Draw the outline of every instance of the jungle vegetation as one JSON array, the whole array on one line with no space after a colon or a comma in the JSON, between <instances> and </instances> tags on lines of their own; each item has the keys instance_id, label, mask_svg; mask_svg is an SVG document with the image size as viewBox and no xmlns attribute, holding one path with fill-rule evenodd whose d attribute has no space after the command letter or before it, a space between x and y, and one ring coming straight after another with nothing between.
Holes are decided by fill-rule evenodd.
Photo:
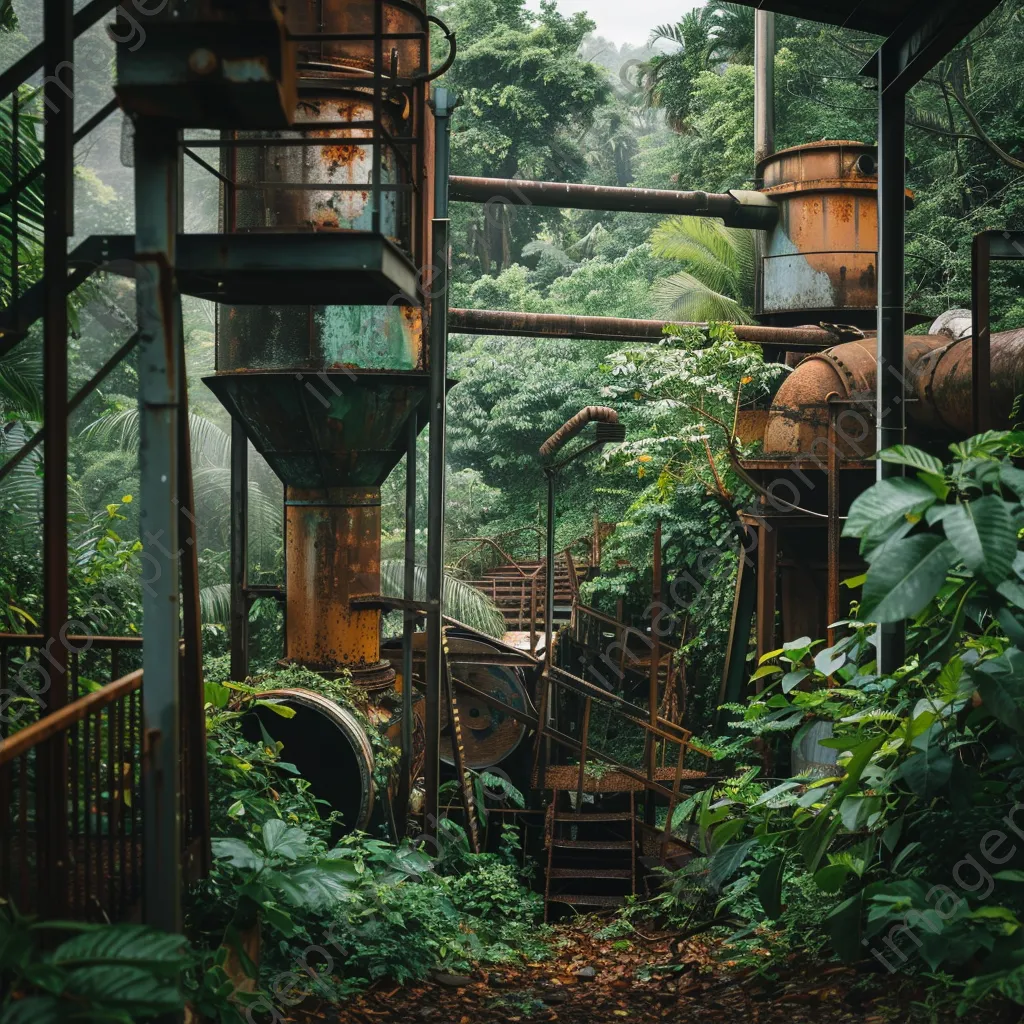
<instances>
[{"instance_id":1,"label":"jungle vegetation","mask_svg":"<svg viewBox=\"0 0 1024 1024\"><path fill-rule=\"evenodd\" d=\"M594 342L452 337L447 558L454 566L468 536L518 536L525 556L543 508L538 445L585 404L614 404L629 438L559 483L558 547L588 534L595 516L617 526L586 600L641 624L652 593L651 550L656 523L662 526L667 584L701 578L675 635L686 656L690 726L714 744L729 783L679 809L675 827L696 821L701 856L667 876L654 903L631 908L618 924L625 934L652 918L685 930L696 922L729 939L732 959L770 972L787 958L897 960L929 1013L1024 1001L1024 861L1016 841L1024 783L1024 560L1020 434L992 434L954 445L946 462L910 449L887 453L909 469L904 482L867 491L847 525L869 562L856 613L836 646L808 636L752 666L767 688L730 711L733 729L711 735L736 568L736 512L753 497L726 457L736 402L768 397L785 371L737 340L730 326L751 318L751 238L705 221L503 207L497 215L455 206L453 306L710 321L636 350ZM190 908L189 945L129 928L88 930L58 946L8 907L1 916L0 968L8 994L3 1023L63 1021L68 994L101 1020L130 1020L171 1010L184 996L173 980L184 969L190 1002L228 1024L324 929L336 937L346 968L323 977L325 998L340 999L382 977L402 983L434 971L543 955L528 871L510 833L497 853L473 855L454 824L438 870L420 851L364 836L334 843L326 820L276 743L248 743L234 724L280 656L281 620L273 602L256 602L252 612L255 680L226 686L228 417L199 379L213 368L215 309L188 299L185 320L200 551L217 868ZM433 10L458 32L461 56L444 81L463 99L454 119L453 168L457 173L719 191L752 185L752 17L749 9L711 2L652 30L650 47L629 47L596 37L588 17L518 0L438 0ZM908 216L907 307L928 316L970 303L970 237L985 227L1020 228L1024 205L1024 88L1018 70L1024 31L1022 0L1007 0L910 94L907 144L915 206ZM127 359L79 409L71 429L71 614L101 622L109 634L141 633L135 362ZM875 140L876 95L858 74L878 40L780 16L776 65L778 149L818 138ZM30 632L40 620L40 448L0 482L0 613L5 631ZM127 132L119 114L76 149L77 236L132 229ZM72 388L87 380L134 328L134 293L124 279L96 278L72 296ZM41 329L37 323L16 350L0 358L0 456L6 461L41 425ZM280 483L251 451L252 582L281 579ZM33 186L19 200L20 244L13 251L10 208L0 209L0 302L15 263L23 286L39 279L41 192ZM767 777L764 749L783 749L810 717L831 724L834 775ZM107 99L113 46L98 24L81 38L77 99L88 113ZM251 925L260 906L267 967L243 998L228 975L233 936ZM41 4L0 2L0 64L7 66L40 37ZM876 672L872 623L909 618L908 662L889 677ZM1011 265L992 279L998 328L1024 327L1021 269ZM400 466L384 486L384 559L401 558L405 471ZM187 166L188 225L208 228L218 216L215 183ZM24 86L19 151L23 169L40 163L40 96ZM467 620L495 630L493 611L452 573L449 594ZM11 102L0 104L0 191L11 185ZM425 519L426 445L420 440L420 515ZM98 583L122 595L116 605L94 602Z\"/></svg>"}]
</instances>

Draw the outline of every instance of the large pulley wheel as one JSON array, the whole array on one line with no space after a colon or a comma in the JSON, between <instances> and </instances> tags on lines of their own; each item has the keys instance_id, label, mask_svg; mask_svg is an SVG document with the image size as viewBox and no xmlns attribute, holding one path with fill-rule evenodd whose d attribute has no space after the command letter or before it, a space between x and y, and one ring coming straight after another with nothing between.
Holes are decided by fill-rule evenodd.
<instances>
[{"instance_id":1,"label":"large pulley wheel","mask_svg":"<svg viewBox=\"0 0 1024 1024\"><path fill-rule=\"evenodd\" d=\"M521 670L513 667L488 664L473 664L468 661L474 650L484 654L493 654L496 648L482 641L460 637L452 637L450 647L457 648L450 661L450 671L458 707L463 745L463 762L467 767L478 770L495 766L514 752L526 735L526 725L510 712L516 711L529 712L530 704ZM442 729L439 756L446 764L455 765L449 703L445 699L442 703ZM470 686L509 708L509 713L471 693L459 683Z\"/></svg>"}]
</instances>

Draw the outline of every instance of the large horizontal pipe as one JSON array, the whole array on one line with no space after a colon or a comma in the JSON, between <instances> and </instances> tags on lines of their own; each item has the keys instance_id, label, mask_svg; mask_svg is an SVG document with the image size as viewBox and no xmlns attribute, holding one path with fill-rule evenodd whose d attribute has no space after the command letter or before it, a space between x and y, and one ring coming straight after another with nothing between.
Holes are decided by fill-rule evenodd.
<instances>
[{"instance_id":1,"label":"large horizontal pipe","mask_svg":"<svg viewBox=\"0 0 1024 1024\"><path fill-rule=\"evenodd\" d=\"M825 452L833 401L838 398L846 404L859 403L862 408L839 413L837 424L840 450L847 456L865 458L876 449L873 421L877 376L876 339L871 337L839 345L808 357L788 376L775 395L765 430L764 449L769 456L818 455ZM918 431L923 439L969 436L973 428L972 362L973 340L968 337L955 340L944 333L904 337L904 394L907 399L908 426ZM1024 330L1014 330L990 336L991 381L987 399L993 426L998 430L1011 426L1017 396L1024 391Z\"/></svg>"},{"instance_id":2,"label":"large horizontal pipe","mask_svg":"<svg viewBox=\"0 0 1024 1024\"><path fill-rule=\"evenodd\" d=\"M637 319L468 309L449 309L448 325L450 333L549 338L620 342L657 342L663 339L668 326L707 328L708 324ZM755 325L736 325L734 329L738 340L756 344L784 346L795 349L809 348L818 349L834 345L838 339L836 335L824 329L810 326L793 328Z\"/></svg>"},{"instance_id":3,"label":"large horizontal pipe","mask_svg":"<svg viewBox=\"0 0 1024 1024\"><path fill-rule=\"evenodd\" d=\"M686 215L721 218L727 226L766 230L775 226L778 218L778 208L772 199L757 192L737 190L722 194L693 191L678 191L510 179L451 176L449 194L450 200L486 204L496 200L512 205L565 208L615 212L634 212L667 215Z\"/></svg>"}]
</instances>

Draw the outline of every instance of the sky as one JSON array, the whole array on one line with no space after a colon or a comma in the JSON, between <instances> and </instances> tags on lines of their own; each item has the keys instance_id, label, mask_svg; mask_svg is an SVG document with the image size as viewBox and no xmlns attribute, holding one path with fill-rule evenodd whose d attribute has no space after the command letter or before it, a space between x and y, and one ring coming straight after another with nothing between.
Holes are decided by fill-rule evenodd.
<instances>
[{"instance_id":1,"label":"sky","mask_svg":"<svg viewBox=\"0 0 1024 1024\"><path fill-rule=\"evenodd\" d=\"M693 0L558 0L558 8L564 15L585 10L597 24L597 33L618 44L626 42L637 45L646 43L654 26L677 21L685 11L699 4ZM530 7L539 8L538 0L530 0Z\"/></svg>"}]
</instances>

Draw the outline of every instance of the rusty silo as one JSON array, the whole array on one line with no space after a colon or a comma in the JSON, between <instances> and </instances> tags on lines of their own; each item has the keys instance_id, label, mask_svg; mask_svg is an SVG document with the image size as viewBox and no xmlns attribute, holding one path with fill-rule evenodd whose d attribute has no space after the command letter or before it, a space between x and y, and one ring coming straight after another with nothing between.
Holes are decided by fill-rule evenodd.
<instances>
[{"instance_id":1,"label":"rusty silo","mask_svg":"<svg viewBox=\"0 0 1024 1024\"><path fill-rule=\"evenodd\" d=\"M326 673L348 669L360 685L383 689L394 681L395 671L379 654L380 607L371 605L380 588L380 485L406 452L407 423L425 403L429 381L425 316L415 269L428 263L432 186L432 119L427 116L428 22L422 3L382 0L298 0L289 4L285 16L298 52L299 94L292 128L269 132L236 132L227 148L227 230L239 233L309 232L311 236L346 234L354 275L339 274L337 305L254 305L224 307L218 335L216 374L205 379L285 485L286 609L286 659ZM380 253L379 274L367 287L365 252Z\"/></svg>"}]
</instances>

